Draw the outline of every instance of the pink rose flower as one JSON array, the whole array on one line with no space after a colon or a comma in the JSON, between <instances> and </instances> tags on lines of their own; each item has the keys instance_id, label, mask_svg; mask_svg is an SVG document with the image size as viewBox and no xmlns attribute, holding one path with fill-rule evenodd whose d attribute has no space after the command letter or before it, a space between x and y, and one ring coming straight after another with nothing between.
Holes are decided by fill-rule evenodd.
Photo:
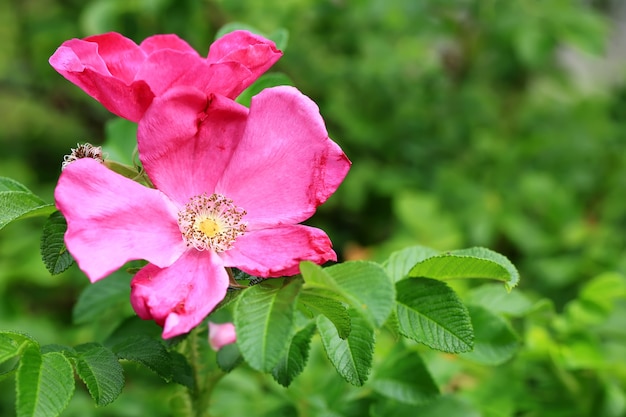
<instances>
[{"instance_id":1,"label":"pink rose flower","mask_svg":"<svg viewBox=\"0 0 626 417\"><path fill-rule=\"evenodd\" d=\"M175 35L157 35L147 38L139 45L118 33L113 32L81 39L72 39L65 42L54 52L49 61L53 68L98 101L112 113L135 122L139 121L155 96L161 96L169 89L176 86L193 86L207 94L214 93L234 99L280 58L282 54L272 41L246 31L239 30L226 34L211 45L207 58L201 57L191 46Z\"/></svg>"},{"instance_id":2,"label":"pink rose flower","mask_svg":"<svg viewBox=\"0 0 626 417\"><path fill-rule=\"evenodd\" d=\"M108 169L92 158L79 159L67 165L61 174L55 193L56 204L67 220L66 245L82 270L95 283L131 260L142 259L149 261L132 279L131 303L140 318L154 320L164 328L163 337L168 338L187 332L199 323L225 296L230 279L224 267L234 267L258 277L276 277L298 274L300 261L309 260L319 264L336 259L330 240L322 230L298 224L313 215L315 211L338 187L349 170L350 162L337 144L330 139L316 105L294 87L268 88L252 99L250 110L227 98L186 87L174 88L154 100L138 125L138 148L143 167L156 189L145 187Z\"/></svg>"},{"instance_id":3,"label":"pink rose flower","mask_svg":"<svg viewBox=\"0 0 626 417\"><path fill-rule=\"evenodd\" d=\"M209 334L208 338L210 347L215 351L219 350L226 345L231 344L236 342L236 333L235 328L233 323L226 323L220 324L209 322L208 324L209 330Z\"/></svg>"}]
</instances>

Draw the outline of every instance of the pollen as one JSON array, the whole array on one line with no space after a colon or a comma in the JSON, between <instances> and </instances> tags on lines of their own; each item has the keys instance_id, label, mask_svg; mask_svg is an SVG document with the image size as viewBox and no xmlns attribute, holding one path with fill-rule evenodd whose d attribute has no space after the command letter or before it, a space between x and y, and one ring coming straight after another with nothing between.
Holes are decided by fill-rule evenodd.
<instances>
[{"instance_id":1,"label":"pollen","mask_svg":"<svg viewBox=\"0 0 626 417\"><path fill-rule=\"evenodd\" d=\"M191 198L178 215L178 222L180 230L187 245L201 251L206 250L212 250L219 253L232 249L236 239L245 233L248 224L241 219L246 215L246 211L234 205L233 201L220 194L213 194L209 196L202 194Z\"/></svg>"},{"instance_id":2,"label":"pollen","mask_svg":"<svg viewBox=\"0 0 626 417\"><path fill-rule=\"evenodd\" d=\"M71 148L71 152L69 155L65 155L62 164L62 170L66 168L69 164L79 159L86 158L90 158L96 160L101 163L105 162L104 161L104 155L101 147L92 145L88 143L82 144L77 144L77 148Z\"/></svg>"}]
</instances>

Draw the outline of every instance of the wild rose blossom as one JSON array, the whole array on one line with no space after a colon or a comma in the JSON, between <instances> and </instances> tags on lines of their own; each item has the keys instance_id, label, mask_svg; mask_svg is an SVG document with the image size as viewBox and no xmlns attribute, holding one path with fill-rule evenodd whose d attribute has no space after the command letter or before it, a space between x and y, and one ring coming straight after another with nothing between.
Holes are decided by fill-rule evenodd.
<instances>
[{"instance_id":1,"label":"wild rose blossom","mask_svg":"<svg viewBox=\"0 0 626 417\"><path fill-rule=\"evenodd\" d=\"M132 279L131 303L140 318L154 320L163 327L163 337L168 338L187 332L199 323L225 296L230 279L224 267L234 267L258 277L275 277L297 274L300 260L309 260L320 264L337 258L328 236L320 229L298 224L312 216L316 209L336 190L349 170L350 162L337 144L330 140L316 104L293 87L278 87L265 90L253 98L249 109L225 97L186 87L176 87L155 99L138 125L138 149L143 168L156 189L145 187L112 171L91 158L75 160L62 171L55 193L56 204L67 220L66 244L79 266L93 282L103 278L130 260L143 259L149 262Z\"/></svg>"},{"instance_id":2,"label":"wild rose blossom","mask_svg":"<svg viewBox=\"0 0 626 417\"><path fill-rule=\"evenodd\" d=\"M236 331L233 323L229 323L231 322L221 324L215 323L209 321L208 326L209 330L209 334L208 338L210 347L215 351L219 350L226 345L231 344L236 342Z\"/></svg>"},{"instance_id":3,"label":"wild rose blossom","mask_svg":"<svg viewBox=\"0 0 626 417\"><path fill-rule=\"evenodd\" d=\"M147 38L139 45L118 33L113 32L80 39L72 39L64 42L48 60L53 68L98 101L112 113L135 122L139 121L154 98L163 94L169 89L176 86L192 86L208 94L215 93L234 99L282 56L272 41L246 31L240 30L226 34L211 45L207 58L201 57L190 45L175 35L156 35Z\"/></svg>"}]
</instances>

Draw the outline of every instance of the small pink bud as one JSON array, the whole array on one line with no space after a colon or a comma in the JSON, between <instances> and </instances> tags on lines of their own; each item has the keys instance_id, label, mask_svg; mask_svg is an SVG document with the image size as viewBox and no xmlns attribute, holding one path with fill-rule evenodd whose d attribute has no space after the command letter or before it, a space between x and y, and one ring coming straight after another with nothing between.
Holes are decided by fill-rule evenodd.
<instances>
[{"instance_id":1,"label":"small pink bud","mask_svg":"<svg viewBox=\"0 0 626 417\"><path fill-rule=\"evenodd\" d=\"M209 343L212 349L216 351L220 349L224 346L236 342L236 335L235 328L233 323L228 323L218 324L209 322Z\"/></svg>"}]
</instances>

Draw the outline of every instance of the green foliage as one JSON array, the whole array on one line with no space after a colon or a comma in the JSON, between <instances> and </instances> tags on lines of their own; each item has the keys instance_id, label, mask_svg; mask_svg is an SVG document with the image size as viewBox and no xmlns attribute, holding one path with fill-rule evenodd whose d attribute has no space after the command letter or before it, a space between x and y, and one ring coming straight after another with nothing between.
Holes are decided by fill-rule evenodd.
<instances>
[{"instance_id":1,"label":"green foliage","mask_svg":"<svg viewBox=\"0 0 626 417\"><path fill-rule=\"evenodd\" d=\"M43 229L41 241L41 252L43 261L49 272L53 275L63 272L73 264L74 260L66 247L64 241L64 235L67 229L67 224L64 217L59 211L56 211L49 216Z\"/></svg>"},{"instance_id":2,"label":"green foliage","mask_svg":"<svg viewBox=\"0 0 626 417\"><path fill-rule=\"evenodd\" d=\"M89 392L97 405L101 406L106 405L115 400L121 392L124 384L123 370L116 355L109 349L103 346L94 344L76 346L78 354L75 359L76 363L76 372L88 388Z\"/></svg>"},{"instance_id":3,"label":"green foliage","mask_svg":"<svg viewBox=\"0 0 626 417\"><path fill-rule=\"evenodd\" d=\"M4 177L0 177L0 230L8 224L16 220L39 216L47 216L56 210L52 204L46 203L17 181Z\"/></svg>"}]
</instances>

